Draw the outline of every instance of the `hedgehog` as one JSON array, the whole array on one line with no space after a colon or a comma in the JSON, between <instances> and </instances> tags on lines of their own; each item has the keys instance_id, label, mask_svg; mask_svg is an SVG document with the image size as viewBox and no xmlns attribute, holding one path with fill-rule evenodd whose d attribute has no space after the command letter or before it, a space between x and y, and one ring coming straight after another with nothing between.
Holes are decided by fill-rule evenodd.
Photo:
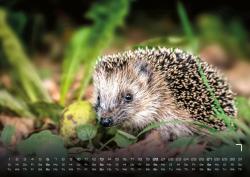
<instances>
[{"instance_id":1,"label":"hedgehog","mask_svg":"<svg viewBox=\"0 0 250 177\"><path fill-rule=\"evenodd\" d=\"M226 130L226 125L222 119L216 118L214 111L214 103L216 99L226 115L232 117L236 117L236 110L234 100L235 95L232 91L228 82L218 70L196 56L178 49L161 47L149 48L146 47L106 56L100 57L94 69L93 78L94 89L93 104L99 119L100 124L105 127L115 126L132 133L140 131L151 124L159 122L161 125L156 129L164 140L176 139L177 137L186 136L202 132L197 124L198 123L217 130ZM202 70L215 97L213 96L202 79ZM160 122L166 122L162 124Z\"/></svg>"}]
</instances>

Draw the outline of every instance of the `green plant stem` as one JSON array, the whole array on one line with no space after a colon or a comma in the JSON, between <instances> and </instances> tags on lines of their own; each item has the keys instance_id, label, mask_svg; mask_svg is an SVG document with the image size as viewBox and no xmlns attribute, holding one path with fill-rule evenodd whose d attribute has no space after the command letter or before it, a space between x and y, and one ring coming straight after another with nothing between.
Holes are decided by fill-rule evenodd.
<instances>
[{"instance_id":1,"label":"green plant stem","mask_svg":"<svg viewBox=\"0 0 250 177\"><path fill-rule=\"evenodd\" d=\"M114 137L110 139L99 148L98 150L100 150L100 151L104 148L110 143L114 140Z\"/></svg>"},{"instance_id":2,"label":"green plant stem","mask_svg":"<svg viewBox=\"0 0 250 177\"><path fill-rule=\"evenodd\" d=\"M230 128L228 127L232 128L233 122L232 122L233 120L226 115L219 102L215 95L214 90L210 85L208 80L205 74L205 73L202 68L201 63L198 58L197 60L196 58L197 67L198 65L198 70L201 76L203 82L210 94L212 99L213 99L213 103L214 105L213 110L215 114L219 119L223 120L227 127Z\"/></svg>"},{"instance_id":3,"label":"green plant stem","mask_svg":"<svg viewBox=\"0 0 250 177\"><path fill-rule=\"evenodd\" d=\"M89 139L89 148L90 146L91 150L95 150L93 149L95 148L93 144L92 139Z\"/></svg>"},{"instance_id":4,"label":"green plant stem","mask_svg":"<svg viewBox=\"0 0 250 177\"><path fill-rule=\"evenodd\" d=\"M194 40L193 39L195 38L195 36L192 29L191 25L189 21L188 16L185 9L183 5L179 0L177 4L177 9L181 22L182 26L187 37L190 41L190 42Z\"/></svg>"},{"instance_id":5,"label":"green plant stem","mask_svg":"<svg viewBox=\"0 0 250 177\"><path fill-rule=\"evenodd\" d=\"M183 30L187 39L190 44L192 52L197 53L198 51L198 40L195 35L193 31L192 26L188 18L187 12L186 11L183 5L179 0L177 3L177 10L181 23Z\"/></svg>"},{"instance_id":6,"label":"green plant stem","mask_svg":"<svg viewBox=\"0 0 250 177\"><path fill-rule=\"evenodd\" d=\"M38 100L38 98L33 88L32 87L32 86L29 82L29 81L24 78L26 77L21 74L20 77L21 79L20 80L22 84L24 89L26 92L26 93L31 101L32 102L37 102Z\"/></svg>"},{"instance_id":7,"label":"green plant stem","mask_svg":"<svg viewBox=\"0 0 250 177\"><path fill-rule=\"evenodd\" d=\"M107 150L111 150L113 149L107 146L106 147ZM99 146L103 146L104 144L100 142L99 141Z\"/></svg>"}]
</instances>

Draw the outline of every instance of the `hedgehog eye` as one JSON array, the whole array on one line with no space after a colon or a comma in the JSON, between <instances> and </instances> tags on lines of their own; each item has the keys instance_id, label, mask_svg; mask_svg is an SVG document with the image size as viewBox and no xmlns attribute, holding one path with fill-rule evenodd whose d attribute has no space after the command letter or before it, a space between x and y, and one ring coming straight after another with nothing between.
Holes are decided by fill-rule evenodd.
<instances>
[{"instance_id":1,"label":"hedgehog eye","mask_svg":"<svg viewBox=\"0 0 250 177\"><path fill-rule=\"evenodd\" d=\"M97 104L100 105L100 96L98 94L97 100Z\"/></svg>"},{"instance_id":2,"label":"hedgehog eye","mask_svg":"<svg viewBox=\"0 0 250 177\"><path fill-rule=\"evenodd\" d=\"M124 100L127 102L131 102L133 99L133 95L129 93L128 93L124 96Z\"/></svg>"}]
</instances>

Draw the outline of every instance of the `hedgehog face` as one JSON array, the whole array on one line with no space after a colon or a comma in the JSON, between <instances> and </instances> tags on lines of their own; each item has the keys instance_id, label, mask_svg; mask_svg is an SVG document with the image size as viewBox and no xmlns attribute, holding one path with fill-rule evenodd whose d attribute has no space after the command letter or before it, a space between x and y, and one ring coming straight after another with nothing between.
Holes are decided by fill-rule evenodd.
<instances>
[{"instance_id":1,"label":"hedgehog face","mask_svg":"<svg viewBox=\"0 0 250 177\"><path fill-rule=\"evenodd\" d=\"M100 67L99 70L95 71L94 77L94 85L95 89L94 98L94 106L98 116L100 124L106 127L117 125L125 126L128 125L134 127L144 127L149 123L153 122L153 115L156 111L155 104L158 105L157 101L158 96L153 94L151 90L150 84L152 81L154 73L149 64L145 62L141 61L136 61L129 64L121 68L113 68L113 70L106 70Z\"/></svg>"}]
</instances>

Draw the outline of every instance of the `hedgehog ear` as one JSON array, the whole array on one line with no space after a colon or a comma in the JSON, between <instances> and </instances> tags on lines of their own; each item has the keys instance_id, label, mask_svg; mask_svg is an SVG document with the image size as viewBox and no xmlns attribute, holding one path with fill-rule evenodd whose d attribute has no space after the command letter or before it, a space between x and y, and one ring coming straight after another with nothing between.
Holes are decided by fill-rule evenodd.
<instances>
[{"instance_id":1,"label":"hedgehog ear","mask_svg":"<svg viewBox=\"0 0 250 177\"><path fill-rule=\"evenodd\" d=\"M143 78L148 80L148 83L151 79L152 75L152 68L149 63L145 62L147 61L140 60L138 61L136 61L135 66L139 76L143 77Z\"/></svg>"}]
</instances>

